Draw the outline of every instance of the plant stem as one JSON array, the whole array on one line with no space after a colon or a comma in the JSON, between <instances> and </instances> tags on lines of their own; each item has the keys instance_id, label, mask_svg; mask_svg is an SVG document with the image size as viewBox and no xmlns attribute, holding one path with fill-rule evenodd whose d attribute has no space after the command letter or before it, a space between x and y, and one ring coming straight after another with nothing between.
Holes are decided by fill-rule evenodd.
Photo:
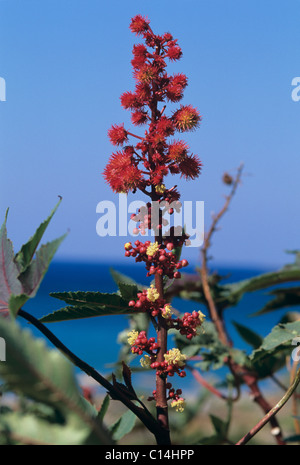
<instances>
[{"instance_id":1,"label":"plant stem","mask_svg":"<svg viewBox=\"0 0 300 465\"><path fill-rule=\"evenodd\" d=\"M256 426L251 429L236 445L244 445L258 433L279 411L283 407L293 394L300 382L300 369L299 369L294 379L294 380L285 394L275 406L271 409L269 411Z\"/></svg>"},{"instance_id":2,"label":"plant stem","mask_svg":"<svg viewBox=\"0 0 300 465\"><path fill-rule=\"evenodd\" d=\"M233 401L237 401L240 397L240 390L238 385L238 387L236 396L233 398L231 398L225 395L220 391L208 382L206 380L200 373L199 371L187 365L187 369L191 372L197 382L213 394L221 399L228 401L229 400L233 402Z\"/></svg>"},{"instance_id":3,"label":"plant stem","mask_svg":"<svg viewBox=\"0 0 300 465\"><path fill-rule=\"evenodd\" d=\"M236 192L238 186L241 178L243 167L242 163L239 168L230 193L226 198L224 205L217 215L213 219L212 224L207 234L205 235L204 242L201 252L202 256L201 276L204 295L207 302L210 313L211 318L215 326L219 336L221 342L225 345L231 345L223 322L217 309L210 291L210 287L208 281L208 271L207 267L208 257L207 252L211 245L211 239L213 234L216 230L218 222L219 222L228 209L231 201Z\"/></svg>"},{"instance_id":4,"label":"plant stem","mask_svg":"<svg viewBox=\"0 0 300 465\"><path fill-rule=\"evenodd\" d=\"M157 374L156 377L156 399L157 419L159 423L162 427L164 429L165 433L162 444L170 444L169 426L168 415L168 409L166 391L166 377L163 377ZM164 318L162 318L159 314L158 318L157 333L157 342L159 346L159 349L157 357L158 362L164 362L164 355L167 351L167 330ZM157 273L155 275L155 286L160 295L160 299L163 299L163 277Z\"/></svg>"},{"instance_id":5,"label":"plant stem","mask_svg":"<svg viewBox=\"0 0 300 465\"><path fill-rule=\"evenodd\" d=\"M294 426L296 435L300 435L300 422L298 416L298 405L297 399L300 397L295 393L297 392L294 392L292 400L292 412L294 419ZM297 368L299 361L295 360L292 365L290 373L290 382L293 380L296 375Z\"/></svg>"},{"instance_id":6,"label":"plant stem","mask_svg":"<svg viewBox=\"0 0 300 465\"><path fill-rule=\"evenodd\" d=\"M227 211L231 202L231 201L235 194L241 178L243 168L243 164L241 164L237 171L237 174L233 182L231 192L226 198L226 200L222 208L214 218L211 226L207 234L205 235L203 247L201 251L202 255L201 278L203 291L207 306L221 342L227 347L231 347L232 344L227 334L223 319L221 317L221 313L216 304L213 297L208 280L208 268L207 264L208 260L208 250L211 245L211 238L217 228L218 223ZM256 374L251 372L246 368L234 362L229 358L227 362L231 371L236 378L240 377L249 388L254 401L258 404L265 413L269 411L271 407L262 394L257 383L258 379ZM273 415L268 421L270 421L273 431L276 431L276 440L279 445L284 445L285 443L282 436L281 429L276 419Z\"/></svg>"},{"instance_id":7,"label":"plant stem","mask_svg":"<svg viewBox=\"0 0 300 465\"><path fill-rule=\"evenodd\" d=\"M96 381L106 389L114 400L119 400L139 418L146 427L155 437L158 444L160 444L161 438L164 438L165 431L150 413L147 409L139 407L132 402L123 391L112 384L97 371L92 367L78 357L59 340L46 326L33 316L22 309L20 309L18 315L31 323L58 349L75 365Z\"/></svg>"}]
</instances>

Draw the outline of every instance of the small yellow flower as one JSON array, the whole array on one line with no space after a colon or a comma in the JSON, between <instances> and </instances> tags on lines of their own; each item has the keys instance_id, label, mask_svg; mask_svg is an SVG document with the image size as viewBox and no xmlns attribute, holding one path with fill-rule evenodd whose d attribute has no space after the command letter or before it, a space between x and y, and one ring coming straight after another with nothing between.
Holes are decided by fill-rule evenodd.
<instances>
[{"instance_id":1,"label":"small yellow flower","mask_svg":"<svg viewBox=\"0 0 300 465\"><path fill-rule=\"evenodd\" d=\"M158 242L153 242L155 243L152 243L147 247L146 252L148 256L152 256L159 250L159 246Z\"/></svg>"},{"instance_id":2,"label":"small yellow flower","mask_svg":"<svg viewBox=\"0 0 300 465\"><path fill-rule=\"evenodd\" d=\"M132 331L128 333L127 338L129 345L133 346L139 334L138 331L132 330Z\"/></svg>"},{"instance_id":3,"label":"small yellow flower","mask_svg":"<svg viewBox=\"0 0 300 465\"><path fill-rule=\"evenodd\" d=\"M142 358L141 357L140 363L143 368L150 368L151 362L150 356L146 355Z\"/></svg>"},{"instance_id":4,"label":"small yellow flower","mask_svg":"<svg viewBox=\"0 0 300 465\"><path fill-rule=\"evenodd\" d=\"M147 297L150 302L155 302L159 297L159 293L155 287L153 286L155 285L151 285L151 287L147 289Z\"/></svg>"},{"instance_id":5,"label":"small yellow flower","mask_svg":"<svg viewBox=\"0 0 300 465\"><path fill-rule=\"evenodd\" d=\"M183 398L179 398L178 400L173 400L171 403L171 407L176 409L177 412L184 412L185 402Z\"/></svg>"},{"instance_id":6,"label":"small yellow flower","mask_svg":"<svg viewBox=\"0 0 300 465\"><path fill-rule=\"evenodd\" d=\"M162 317L166 319L170 318L171 317L173 313L173 309L171 305L172 304L166 304L164 307L163 311L162 312Z\"/></svg>"},{"instance_id":7,"label":"small yellow flower","mask_svg":"<svg viewBox=\"0 0 300 465\"><path fill-rule=\"evenodd\" d=\"M182 354L178 348L174 348L174 349L169 350L167 354L164 354L165 361L166 361L171 365L176 365L176 364L180 367L181 367L185 365L186 355Z\"/></svg>"},{"instance_id":8,"label":"small yellow flower","mask_svg":"<svg viewBox=\"0 0 300 465\"><path fill-rule=\"evenodd\" d=\"M164 184L160 184L160 185L155 186L155 189L156 193L163 194L165 192L166 188Z\"/></svg>"},{"instance_id":9,"label":"small yellow flower","mask_svg":"<svg viewBox=\"0 0 300 465\"><path fill-rule=\"evenodd\" d=\"M201 311L198 311L199 319L201 324L203 323L206 317Z\"/></svg>"}]
</instances>

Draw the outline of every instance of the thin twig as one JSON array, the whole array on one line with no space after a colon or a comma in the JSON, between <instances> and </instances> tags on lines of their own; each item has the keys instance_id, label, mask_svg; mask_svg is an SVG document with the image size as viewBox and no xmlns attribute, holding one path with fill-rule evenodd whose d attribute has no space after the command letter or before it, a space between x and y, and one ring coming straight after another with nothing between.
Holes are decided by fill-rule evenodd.
<instances>
[{"instance_id":1,"label":"thin twig","mask_svg":"<svg viewBox=\"0 0 300 465\"><path fill-rule=\"evenodd\" d=\"M291 397L298 386L300 382L300 369L299 369L292 383L289 388L285 394L280 400L255 426L235 445L245 445L251 439L275 416Z\"/></svg>"},{"instance_id":2,"label":"thin twig","mask_svg":"<svg viewBox=\"0 0 300 465\"><path fill-rule=\"evenodd\" d=\"M192 374L198 383L201 385L213 394L223 400L229 401L235 401L239 399L240 395L240 390L238 385L237 387L237 393L235 397L233 398L229 397L225 395L220 391L208 382L205 379L200 373L199 371L194 368L193 368L188 365L186 365L186 367Z\"/></svg>"},{"instance_id":3,"label":"thin twig","mask_svg":"<svg viewBox=\"0 0 300 465\"><path fill-rule=\"evenodd\" d=\"M292 412L294 419L294 426L296 435L300 435L300 422L297 416L298 414L298 404L297 400L299 397L296 392L294 392L292 398ZM290 377L292 380L295 376L296 370L297 370L298 362L297 360L294 360L291 369Z\"/></svg>"},{"instance_id":4,"label":"thin twig","mask_svg":"<svg viewBox=\"0 0 300 465\"><path fill-rule=\"evenodd\" d=\"M207 267L208 259L208 250L211 244L211 239L213 234L216 230L218 222L219 222L228 209L231 201L235 193L240 182L241 177L243 168L243 164L242 163L238 169L237 174L233 182L232 188L230 194L226 198L225 204L216 216L214 216L213 221L210 228L208 232L204 238L204 242L203 246L201 250L202 256L201 276L204 295L207 302L210 313L210 317L215 325L217 331L221 342L225 345L231 345L225 327L214 302L210 289L208 281L208 271Z\"/></svg>"}]
</instances>

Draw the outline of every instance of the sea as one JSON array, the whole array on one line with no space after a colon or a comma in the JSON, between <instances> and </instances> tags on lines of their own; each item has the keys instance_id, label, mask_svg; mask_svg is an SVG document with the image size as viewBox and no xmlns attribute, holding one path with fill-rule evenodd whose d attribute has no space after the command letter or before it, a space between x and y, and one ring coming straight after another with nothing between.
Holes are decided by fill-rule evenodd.
<instances>
[{"instance_id":1,"label":"sea","mask_svg":"<svg viewBox=\"0 0 300 465\"><path fill-rule=\"evenodd\" d=\"M146 273L143 264L120 264L66 261L53 261L45 277L35 298L29 300L23 307L26 311L39 318L63 307L65 303L50 296L50 292L75 291L88 291L115 292L117 287L110 273L111 268L129 276L142 284L150 284L150 278L146 278ZM48 328L75 354L106 377L114 370L113 365L118 358L120 347L118 340L119 333L128 327L128 317L119 315L106 316L46 324ZM289 309L285 309L254 317L250 315L261 309L271 297L269 293L271 289L245 294L238 305L225 311L225 322L227 326L229 335L235 346L249 353L252 349L241 339L232 323L234 321L249 327L263 337L270 333L272 328ZM214 264L213 269L225 278L223 282L234 282L275 270L261 267L226 266ZM197 303L176 298L172 301L175 308L183 312L187 311L200 310L207 313L203 305ZM49 348L53 348L50 342L35 328L19 316L18 321L22 328L28 328L35 337L44 339ZM150 383L150 372L143 375L133 374L141 388L149 388L153 381L153 372ZM75 367L75 374L82 384L94 386L94 382ZM189 373L187 377L180 381L180 385L184 384L189 390L194 390L196 382ZM187 272L192 273L196 272L192 265ZM218 379L218 373L208 375Z\"/></svg>"}]
</instances>

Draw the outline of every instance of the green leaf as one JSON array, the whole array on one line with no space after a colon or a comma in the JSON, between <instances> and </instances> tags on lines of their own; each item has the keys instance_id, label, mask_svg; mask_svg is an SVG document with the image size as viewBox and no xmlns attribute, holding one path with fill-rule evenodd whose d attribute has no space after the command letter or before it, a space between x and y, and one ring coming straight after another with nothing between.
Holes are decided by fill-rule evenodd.
<instances>
[{"instance_id":1,"label":"green leaf","mask_svg":"<svg viewBox=\"0 0 300 465\"><path fill-rule=\"evenodd\" d=\"M256 316L271 312L272 311L288 307L296 306L300 306L300 287L296 287L292 288L285 288L277 289L269 293L272 295L275 295L276 297L270 301L261 309L253 314L251 316Z\"/></svg>"},{"instance_id":2,"label":"green leaf","mask_svg":"<svg viewBox=\"0 0 300 465\"><path fill-rule=\"evenodd\" d=\"M14 254L13 247L11 241L7 237L6 222L6 218L0 230L0 316L7 316L10 314L9 307L9 303L11 295L17 295L23 293L22 285L18 279L19 271L16 264L14 262Z\"/></svg>"},{"instance_id":3,"label":"green leaf","mask_svg":"<svg viewBox=\"0 0 300 465\"><path fill-rule=\"evenodd\" d=\"M36 254L36 258L28 265L25 271L20 274L19 278L22 283L25 294L31 297L35 296L43 278L46 273L51 262L58 248L62 242L65 238L67 234L65 234L59 238L52 241L40 247Z\"/></svg>"},{"instance_id":4,"label":"green leaf","mask_svg":"<svg viewBox=\"0 0 300 465\"><path fill-rule=\"evenodd\" d=\"M218 417L217 417L214 415L211 414L209 415L215 431L219 437L226 437L228 428L228 424Z\"/></svg>"},{"instance_id":5,"label":"green leaf","mask_svg":"<svg viewBox=\"0 0 300 465\"><path fill-rule=\"evenodd\" d=\"M287 348L287 343L290 347L292 340L300 335L300 321L290 322L292 323L280 324L274 327L269 335L267 335L260 347L253 352L250 356L251 361L256 361L267 356L274 355L280 351ZM292 353L292 345L290 348Z\"/></svg>"},{"instance_id":6,"label":"green leaf","mask_svg":"<svg viewBox=\"0 0 300 465\"><path fill-rule=\"evenodd\" d=\"M112 268L110 268L110 272L119 289L121 295L124 299L129 301L137 298L137 293L142 290L145 286L141 285L137 283L131 278L119 272L118 272Z\"/></svg>"},{"instance_id":7,"label":"green leaf","mask_svg":"<svg viewBox=\"0 0 300 465\"><path fill-rule=\"evenodd\" d=\"M232 359L234 361L238 364L242 366L248 366L249 364L249 358L245 352L245 351L239 349L231 348L228 351L229 355Z\"/></svg>"},{"instance_id":8,"label":"green leaf","mask_svg":"<svg viewBox=\"0 0 300 465\"><path fill-rule=\"evenodd\" d=\"M11 295L9 301L9 309L11 314L15 316L16 316L19 310L26 302L29 298L29 296L25 294L21 294L17 295Z\"/></svg>"},{"instance_id":9,"label":"green leaf","mask_svg":"<svg viewBox=\"0 0 300 465\"><path fill-rule=\"evenodd\" d=\"M288 265L279 270L274 272L264 273L254 277L234 283L222 285L216 285L213 289L215 292L214 298L219 308L225 308L237 305L245 293L259 291L276 285L293 281L300 281L300 266L296 263L294 264Z\"/></svg>"},{"instance_id":10,"label":"green leaf","mask_svg":"<svg viewBox=\"0 0 300 465\"><path fill-rule=\"evenodd\" d=\"M262 343L263 342L263 338L255 332L249 328L246 327L234 321L232 321L232 323L235 327L242 339L250 345L255 349L259 347Z\"/></svg>"},{"instance_id":11,"label":"green leaf","mask_svg":"<svg viewBox=\"0 0 300 465\"><path fill-rule=\"evenodd\" d=\"M0 319L0 333L6 343L6 363L0 363L0 376L15 393L23 395L33 400L50 406L59 411L63 418L75 429L81 431L85 438L92 433L96 434L101 444L110 443L110 437L104 429L96 419L97 415L96 409L82 397L75 376L72 364L56 350L48 350L43 339L34 339L28 330L21 330L16 322Z\"/></svg>"},{"instance_id":12,"label":"green leaf","mask_svg":"<svg viewBox=\"0 0 300 465\"><path fill-rule=\"evenodd\" d=\"M64 238L64 236L41 247L36 254L36 258L32 261L33 256L44 232L59 204L59 202L46 221L42 223L32 238L22 247L20 252L14 257L12 242L7 238L6 222L7 218L7 213L4 222L0 230L0 315L8 315L15 316L23 304L31 297L35 295L53 257L58 247Z\"/></svg>"},{"instance_id":13,"label":"green leaf","mask_svg":"<svg viewBox=\"0 0 300 465\"><path fill-rule=\"evenodd\" d=\"M276 272L265 273L246 280L244 280L238 283L230 284L223 286L231 293L230 299L237 301L239 301L243 294L247 292L252 292L260 290L285 282L296 280L300 280L300 268L296 267L288 268L290 267L285 267L280 270Z\"/></svg>"},{"instance_id":14,"label":"green leaf","mask_svg":"<svg viewBox=\"0 0 300 465\"><path fill-rule=\"evenodd\" d=\"M72 422L67 422L62 425L43 420L32 414L31 414L16 411L11 413L1 414L0 419L0 445L1 443L1 438L6 440L6 444L19 444L54 445L84 445L86 434L84 427L82 430L73 426Z\"/></svg>"},{"instance_id":15,"label":"green leaf","mask_svg":"<svg viewBox=\"0 0 300 465\"><path fill-rule=\"evenodd\" d=\"M76 292L64 292L52 293L49 295L72 305L65 307L41 318L42 322L46 323L86 318L109 315L130 314L137 311L128 306L128 301L124 299L118 294L114 294L95 292L85 292L80 291Z\"/></svg>"},{"instance_id":16,"label":"green leaf","mask_svg":"<svg viewBox=\"0 0 300 465\"><path fill-rule=\"evenodd\" d=\"M134 284L128 284L121 282L118 283L118 284L121 295L124 299L128 301L132 300L136 300L137 296L137 294L139 291L138 287Z\"/></svg>"},{"instance_id":17,"label":"green leaf","mask_svg":"<svg viewBox=\"0 0 300 465\"><path fill-rule=\"evenodd\" d=\"M135 425L136 420L136 416L132 411L128 410L127 412L123 414L111 428L112 435L114 440L117 441L119 440L127 434L131 432Z\"/></svg>"},{"instance_id":18,"label":"green leaf","mask_svg":"<svg viewBox=\"0 0 300 465\"><path fill-rule=\"evenodd\" d=\"M56 205L46 220L42 222L34 234L27 243L22 246L20 250L15 257L15 261L17 264L20 272L24 272L30 264L40 242L52 218L61 202L62 198L61 197L59 201Z\"/></svg>"},{"instance_id":19,"label":"green leaf","mask_svg":"<svg viewBox=\"0 0 300 465\"><path fill-rule=\"evenodd\" d=\"M107 412L110 402L110 398L108 394L107 394L104 399L102 403L101 407L98 414L98 418L102 423Z\"/></svg>"},{"instance_id":20,"label":"green leaf","mask_svg":"<svg viewBox=\"0 0 300 465\"><path fill-rule=\"evenodd\" d=\"M115 282L118 286L119 288L119 283L121 283L136 286L140 290L141 290L147 287L146 286L138 283L135 280L128 276L112 268L110 268L110 272Z\"/></svg>"},{"instance_id":21,"label":"green leaf","mask_svg":"<svg viewBox=\"0 0 300 465\"><path fill-rule=\"evenodd\" d=\"M192 357L198 354L202 348L203 347L199 344L191 344L186 346L182 349L182 353L188 358Z\"/></svg>"},{"instance_id":22,"label":"green leaf","mask_svg":"<svg viewBox=\"0 0 300 465\"><path fill-rule=\"evenodd\" d=\"M291 351L289 347L281 346L276 350L272 351L274 352L265 353L263 357L256 359L251 360L252 364L253 371L257 373L259 379L264 379L272 375L281 369L286 366L286 356L290 354Z\"/></svg>"}]
</instances>

